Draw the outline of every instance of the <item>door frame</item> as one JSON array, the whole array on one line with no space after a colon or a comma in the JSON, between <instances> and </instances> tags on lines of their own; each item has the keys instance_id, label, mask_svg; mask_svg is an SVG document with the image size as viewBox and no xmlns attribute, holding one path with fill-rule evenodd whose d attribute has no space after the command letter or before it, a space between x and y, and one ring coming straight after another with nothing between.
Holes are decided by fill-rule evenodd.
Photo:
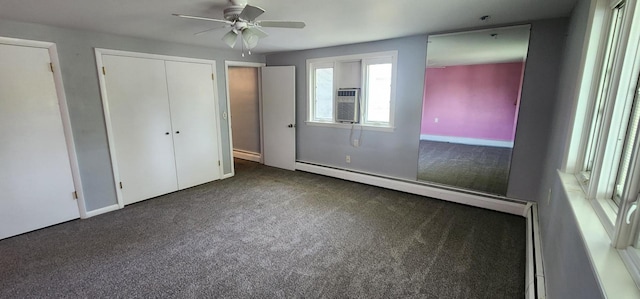
<instances>
[{"instance_id":1,"label":"door frame","mask_svg":"<svg viewBox=\"0 0 640 299\"><path fill-rule=\"evenodd\" d=\"M223 178L231 177L235 175L235 171L234 156L231 120L230 94L229 89L229 67L253 67L259 69L266 66L266 63L255 62L233 61L225 60L225 85L227 113L228 130L229 138L229 151L231 159L231 173L227 174ZM258 69L258 102L259 116L260 134L259 132L261 153L260 162L262 164L264 163L263 146L263 129L262 98L261 73Z\"/></svg>"},{"instance_id":2,"label":"door frame","mask_svg":"<svg viewBox=\"0 0 640 299\"><path fill-rule=\"evenodd\" d=\"M56 44L52 42L39 41L4 37L0 37L0 44L18 46L22 46L47 49L48 51L53 70L53 77L61 115L61 118L70 165L74 187L76 192L79 212L81 218L88 218L80 173L77 154L75 146L69 111L61 71Z\"/></svg>"},{"instance_id":3,"label":"door frame","mask_svg":"<svg viewBox=\"0 0 640 299\"><path fill-rule=\"evenodd\" d=\"M124 207L124 203L121 189L117 186L120 181L119 176L119 170L116 163L117 159L115 148L115 138L114 138L107 96L106 83L103 72L104 63L103 65L102 55L109 55L160 60L164 60L181 62L206 64L211 65L213 77L212 80L214 91L214 109L218 147L219 158L222 163L222 148L219 98L217 79L217 74L216 61L212 60L193 58L136 52L99 48L95 48L96 65L96 69L98 76L106 129L113 177L117 200L117 206L105 212ZM223 173L224 173L222 164L219 170L220 178L224 178Z\"/></svg>"}]
</instances>

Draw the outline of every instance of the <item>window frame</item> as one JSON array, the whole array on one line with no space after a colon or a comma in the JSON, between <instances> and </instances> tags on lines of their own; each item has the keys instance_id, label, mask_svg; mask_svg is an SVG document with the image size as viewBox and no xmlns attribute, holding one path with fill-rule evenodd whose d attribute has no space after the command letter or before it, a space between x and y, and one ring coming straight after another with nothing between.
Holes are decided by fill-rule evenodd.
<instances>
[{"instance_id":1,"label":"window frame","mask_svg":"<svg viewBox=\"0 0 640 299\"><path fill-rule=\"evenodd\" d=\"M596 67L592 79L592 87L590 91L588 109L589 117L585 122L580 154L581 168L577 175L589 199L605 199L611 190L602 191L607 189L606 183L599 179L604 176L610 177L610 170L603 170L604 161L613 161L612 152L606 146L609 142L611 123L618 120L612 118L620 113L613 111L617 106L616 102L617 88L620 78L618 70L624 56L624 52L619 45L623 43L624 27L624 17L620 35L615 44L609 44L612 23L613 11L623 0L609 1L609 6L601 25ZM607 83L608 87L603 97L604 105L598 134L592 137L593 122L597 120L596 110L601 90L600 86ZM588 163L587 159L592 158L588 153L593 151L593 161L590 169L584 169ZM612 57L606 57L609 52L608 46L614 47L615 52ZM608 66L604 64L609 60L612 60L610 73L606 74ZM595 143L594 148L590 148L591 142ZM595 137L595 141L590 139Z\"/></svg>"},{"instance_id":2,"label":"window frame","mask_svg":"<svg viewBox=\"0 0 640 299\"><path fill-rule=\"evenodd\" d=\"M395 56L368 58L362 59L362 69L363 83L361 87L362 93L362 106L364 107L361 111L361 123L365 125L384 127L392 127L394 122L395 108L395 93L397 74L396 75L397 55ZM369 81L369 71L368 67L371 65L377 65L381 64L391 64L391 80L389 104L389 122L371 121L367 119L367 113L370 103L368 91Z\"/></svg>"},{"instance_id":3,"label":"window frame","mask_svg":"<svg viewBox=\"0 0 640 299\"><path fill-rule=\"evenodd\" d=\"M349 55L325 57L306 60L307 88L307 113L306 124L314 126L322 126L338 128L348 128L359 127L365 130L369 130L391 132L395 130L395 110L397 78L397 64L398 50L393 51L377 52ZM359 123L352 124L336 122L336 113L335 96L340 84L337 80L341 75L340 63L351 63L353 62L360 62L360 68L359 84L360 92L360 119ZM391 63L391 89L389 111L389 122L366 121L366 117L369 102L367 93L368 79L367 65L379 64L383 63ZM315 70L328 65L333 65L334 85L333 98L334 102L333 107L332 118L330 121L315 118Z\"/></svg>"},{"instance_id":4,"label":"window frame","mask_svg":"<svg viewBox=\"0 0 640 299\"><path fill-rule=\"evenodd\" d=\"M608 235L612 250L618 253L635 283L640 288L640 246L635 243L640 236L640 209L631 215L632 221L627 225L627 215L632 205L637 205L640 191L640 139L637 135L633 145L630 163L620 201L615 201L618 172L621 162L635 101L636 109L640 109L640 33L640 19L634 22L634 16L640 16L640 7L637 0L596 0L591 12L589 25L587 29L583 59L579 80L572 129L563 161L562 171L573 174L581 186L582 195L590 204ZM600 83L607 68L604 64L607 60L606 56L614 13L621 3L624 7L620 29L620 34L614 47L616 52L613 56L613 62L609 76L609 88L603 113L601 133L596 137L595 158L588 182L584 184L584 168L586 164L589 140L594 119ZM583 112L587 117L580 116Z\"/></svg>"},{"instance_id":5,"label":"window frame","mask_svg":"<svg viewBox=\"0 0 640 299\"><path fill-rule=\"evenodd\" d=\"M332 110L335 111L335 94L336 68L334 62L316 62L307 67L310 68L309 74L310 78L309 87L310 96L309 103L309 120L315 122L328 123L335 122L335 114L333 111L331 118L317 118L315 113L316 101L317 103L316 94L316 70L319 69L333 68L332 89L331 96L332 106Z\"/></svg>"}]
</instances>

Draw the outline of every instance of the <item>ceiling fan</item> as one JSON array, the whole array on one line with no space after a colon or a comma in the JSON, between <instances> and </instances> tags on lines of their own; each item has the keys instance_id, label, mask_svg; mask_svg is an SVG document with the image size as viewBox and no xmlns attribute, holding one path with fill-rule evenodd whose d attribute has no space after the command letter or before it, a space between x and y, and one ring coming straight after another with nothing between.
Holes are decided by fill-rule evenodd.
<instances>
[{"instance_id":1,"label":"ceiling fan","mask_svg":"<svg viewBox=\"0 0 640 299\"><path fill-rule=\"evenodd\" d=\"M184 18L216 22L226 24L221 28L230 28L229 32L223 36L222 40L232 48L235 46L239 35L243 42L243 46L247 47L249 50L255 47L260 39L269 35L259 28L266 27L291 28L298 29L304 28L306 23L298 21L275 21L271 20L259 21L255 19L266 11L256 6L249 5L246 0L229 0L229 4L224 10L224 19L218 19L206 17L178 14L172 15ZM222 27L218 27L195 33L197 35L209 32Z\"/></svg>"}]
</instances>

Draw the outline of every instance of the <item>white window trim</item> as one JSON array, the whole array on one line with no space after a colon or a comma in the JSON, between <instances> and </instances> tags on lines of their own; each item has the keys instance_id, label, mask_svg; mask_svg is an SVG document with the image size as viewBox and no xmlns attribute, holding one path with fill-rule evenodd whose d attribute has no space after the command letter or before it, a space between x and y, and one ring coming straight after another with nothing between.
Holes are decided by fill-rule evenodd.
<instances>
[{"instance_id":1,"label":"white window trim","mask_svg":"<svg viewBox=\"0 0 640 299\"><path fill-rule=\"evenodd\" d=\"M611 167L623 145L610 146L606 149L598 149L590 180L598 184L591 184L587 190L581 188L579 183L581 166L583 162L591 115L588 111L593 104L593 96L597 91L597 84L592 84L599 79L602 62L601 54L606 44L608 26L610 10L622 1L619 0L591 0L589 17L574 101L575 110L571 120L572 125L570 129L562 165L559 176L577 221L591 261L602 289L607 296L619 298L640 298L639 280L640 274L637 252L630 252L628 248L616 249L616 236L621 236L620 232L621 222L629 205L625 200L619 209L608 196L613 190L618 167ZM606 144L616 143L621 133L626 131L626 124L610 129L610 124L619 120L630 108L640 69L640 61L636 61L640 52L640 22L632 23L633 15L640 15L640 9L636 0L627 0L623 27L632 30L624 30L620 39L623 45L615 62L617 70L611 84L615 98L608 108L605 130L599 142ZM640 175L640 168L636 166L634 176ZM614 106L615 101L628 101ZM631 187L626 187L625 197ZM604 161L610 162L607 167Z\"/></svg>"},{"instance_id":2,"label":"white window trim","mask_svg":"<svg viewBox=\"0 0 640 299\"><path fill-rule=\"evenodd\" d=\"M396 82L397 80L397 54L386 57L364 58L362 60L362 72L363 77L361 89L363 92L363 101L362 101L364 108L361 113L361 123L366 126L387 127L392 127L394 123L395 109ZM367 88L369 81L367 66L371 65L380 64L384 64L386 63L391 63L392 69L390 99L390 109L389 122L380 122L368 121L366 117L366 113L369 104Z\"/></svg>"},{"instance_id":3,"label":"white window trim","mask_svg":"<svg viewBox=\"0 0 640 299\"><path fill-rule=\"evenodd\" d=\"M597 12L600 16L601 23L594 27L590 39L597 40L597 50L594 57L589 78L589 82L581 82L587 86L591 86L589 93L581 96L589 100L579 101L587 103L588 115L582 121L580 125L583 131L580 137L579 158L575 166L575 171L583 170L582 167L587 151L594 111L598 107L594 107L598 97L601 75L601 73L605 68L604 64L606 49L608 45L608 36L610 29L612 11L622 0L615 0L613 1L599 1L600 5ZM595 192L607 189L602 185L606 182L600 178L610 176L609 169L602 169L603 165L603 161L613 161L613 153L610 148L606 150L601 146L609 143L608 137L612 131L607 130L612 122L612 115L619 115L619 113L612 113L611 110L617 107L615 99L617 92L616 87L620 81L620 77L616 71L623 61L624 54L624 50L618 50L613 58L613 64L612 69L614 71L609 80L609 88L605 97L612 99L607 102L603 112L603 118L601 122L602 131L600 133L596 142L594 161L590 175L590 180L583 185L588 198L593 199L601 199L606 198L608 192L600 193ZM624 36L620 36L617 47L624 40ZM600 182L596 184L590 182Z\"/></svg>"},{"instance_id":4,"label":"white window trim","mask_svg":"<svg viewBox=\"0 0 640 299\"><path fill-rule=\"evenodd\" d=\"M317 69L329 68L333 68L333 81L332 85L335 90L336 73L335 62L317 62L311 64L307 63L308 76L310 77L310 81L308 83L308 87L315 87L315 83L316 79L315 77ZM332 113L332 119L315 119L315 110L316 88L309 88L309 99L308 103L309 111L308 110L309 115L308 117L309 121L327 123L335 122L335 113ZM331 94L332 103L335 99L334 98L335 96L333 91Z\"/></svg>"},{"instance_id":5,"label":"white window trim","mask_svg":"<svg viewBox=\"0 0 640 299\"><path fill-rule=\"evenodd\" d=\"M398 51L385 51L350 55L326 57L310 59L306 60L307 92L307 117L305 123L311 126L330 127L344 129L360 128L364 130L391 132L395 131L395 109L397 77L397 63ZM334 69L334 90L336 85L335 80L337 76L336 67L337 63L344 62L353 62L360 61L362 65L361 68L361 92L364 93L366 85L366 64L370 61L383 61L392 63L392 81L390 103L390 110L389 123L364 122L364 118L366 103L365 95L361 95L361 112L360 123L356 124L348 124L335 122L335 110L333 114L333 120L318 120L314 119L314 108L315 90L314 86L315 80L315 70L320 65L327 65L332 64Z\"/></svg>"},{"instance_id":6,"label":"white window trim","mask_svg":"<svg viewBox=\"0 0 640 299\"><path fill-rule=\"evenodd\" d=\"M571 117L572 124L567 141L562 168L569 173L574 173L581 170L582 164L586 150L592 113L592 109L595 99L594 95L598 92L598 85L592 83L599 79L600 69L603 63L604 57L603 53L607 43L607 35L610 18L609 10L611 5L609 0L592 0L586 36L583 46L582 60L576 84L574 102L575 110Z\"/></svg>"},{"instance_id":7,"label":"white window trim","mask_svg":"<svg viewBox=\"0 0 640 299\"><path fill-rule=\"evenodd\" d=\"M621 251L617 250L611 246L611 240L608 234L600 223L599 218L590 202L586 197L579 183L573 175L566 173L559 172L558 175L562 183L564 191L575 216L581 236L584 242L589 258L597 277L600 287L607 298L640 298L640 289L636 286L630 273L627 269L623 260Z\"/></svg>"}]
</instances>

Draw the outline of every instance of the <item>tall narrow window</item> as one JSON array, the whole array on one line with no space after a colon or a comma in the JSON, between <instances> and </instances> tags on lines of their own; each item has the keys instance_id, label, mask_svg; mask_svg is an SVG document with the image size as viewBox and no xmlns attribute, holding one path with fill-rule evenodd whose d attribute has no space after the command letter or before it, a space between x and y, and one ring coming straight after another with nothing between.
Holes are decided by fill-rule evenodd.
<instances>
[{"instance_id":1,"label":"tall narrow window","mask_svg":"<svg viewBox=\"0 0 640 299\"><path fill-rule=\"evenodd\" d=\"M327 68L316 68L314 75L315 94L314 105L314 120L333 121L333 95L334 91L333 84L333 70L332 66Z\"/></svg>"},{"instance_id":2,"label":"tall narrow window","mask_svg":"<svg viewBox=\"0 0 640 299\"><path fill-rule=\"evenodd\" d=\"M633 149L637 135L638 127L640 120L640 109L638 101L638 94L637 92L634 100L632 112L624 139L624 144L623 151L617 173L614 193L613 198L618 205L620 202L629 170Z\"/></svg>"},{"instance_id":3,"label":"tall narrow window","mask_svg":"<svg viewBox=\"0 0 640 299\"><path fill-rule=\"evenodd\" d=\"M393 66L391 62L387 63L366 64L366 90L365 94L366 98L365 103L365 123L390 123L391 107L391 102L392 74Z\"/></svg>"},{"instance_id":4,"label":"tall narrow window","mask_svg":"<svg viewBox=\"0 0 640 299\"><path fill-rule=\"evenodd\" d=\"M624 11L624 1L614 9L612 14L604 57L601 70L598 88L594 105L592 118L583 166L583 181L588 182L595 161L599 138L603 129L603 122L604 112L610 99L611 76L614 65L614 61L618 50L617 46L620 37Z\"/></svg>"}]
</instances>

